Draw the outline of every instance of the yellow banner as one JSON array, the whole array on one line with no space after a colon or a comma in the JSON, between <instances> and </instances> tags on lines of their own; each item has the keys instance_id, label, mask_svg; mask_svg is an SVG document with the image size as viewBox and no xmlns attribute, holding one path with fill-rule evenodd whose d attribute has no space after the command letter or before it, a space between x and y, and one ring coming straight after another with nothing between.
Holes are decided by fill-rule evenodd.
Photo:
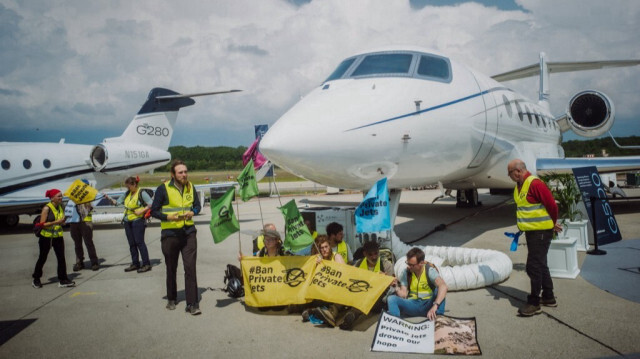
<instances>
[{"instance_id":1,"label":"yellow banner","mask_svg":"<svg viewBox=\"0 0 640 359\"><path fill-rule=\"evenodd\" d=\"M76 179L64 193L64 195L77 204L87 203L93 201L96 197L98 193L97 189L94 188L78 179Z\"/></svg>"},{"instance_id":2,"label":"yellow banner","mask_svg":"<svg viewBox=\"0 0 640 359\"><path fill-rule=\"evenodd\" d=\"M311 299L318 299L339 304L355 307L367 315L372 307L380 296L386 291L393 280L393 277L376 273L344 264L324 260L316 268L306 292L306 298Z\"/></svg>"},{"instance_id":3,"label":"yellow banner","mask_svg":"<svg viewBox=\"0 0 640 359\"><path fill-rule=\"evenodd\" d=\"M244 279L245 297L245 303L252 307L258 307L308 303L305 297L306 290L315 265L315 257L299 256L282 256L278 257L242 257L241 264Z\"/></svg>"}]
</instances>

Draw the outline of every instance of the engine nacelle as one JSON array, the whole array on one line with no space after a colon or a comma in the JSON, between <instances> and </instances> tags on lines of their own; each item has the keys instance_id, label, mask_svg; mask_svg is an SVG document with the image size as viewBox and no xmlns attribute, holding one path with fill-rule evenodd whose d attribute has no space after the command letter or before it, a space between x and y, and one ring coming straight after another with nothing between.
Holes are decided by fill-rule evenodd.
<instances>
[{"instance_id":1,"label":"engine nacelle","mask_svg":"<svg viewBox=\"0 0 640 359\"><path fill-rule=\"evenodd\" d=\"M577 94L570 100L567 112L567 118L570 128L577 134L584 137L597 137L607 132L613 125L615 112L613 102L604 93L593 90L587 90Z\"/></svg>"},{"instance_id":2,"label":"engine nacelle","mask_svg":"<svg viewBox=\"0 0 640 359\"><path fill-rule=\"evenodd\" d=\"M167 163L171 160L171 153L154 147L136 144L130 144L119 142L106 142L97 145L91 150L90 157L91 166L97 171L114 173L115 172L129 170L133 167L139 168L139 172L147 171Z\"/></svg>"}]
</instances>

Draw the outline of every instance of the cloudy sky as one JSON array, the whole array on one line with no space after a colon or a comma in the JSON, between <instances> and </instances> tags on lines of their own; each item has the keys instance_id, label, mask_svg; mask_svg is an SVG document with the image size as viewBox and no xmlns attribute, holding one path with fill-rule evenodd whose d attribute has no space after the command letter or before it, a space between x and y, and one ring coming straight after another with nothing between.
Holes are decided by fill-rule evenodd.
<instances>
[{"instance_id":1,"label":"cloudy sky","mask_svg":"<svg viewBox=\"0 0 640 359\"><path fill-rule=\"evenodd\" d=\"M183 93L242 88L242 93L196 98L197 104L181 110L172 145L237 146L251 144L254 124L272 124L297 100L321 83L342 59L362 50L393 44L409 44L433 48L490 75L536 63L539 51L546 51L550 61L640 59L640 0L493 0L473 1L419 0L213 0L209 1L139 0L80 1L50 0L17 1L0 0L0 141L57 141L64 136L68 143L96 144L106 137L119 136L145 100L151 87L164 87ZM575 92L591 88L602 90L614 100L617 116L613 131L616 136L640 135L640 66L636 67L551 75L552 111L560 115ZM537 98L537 78L507 82L508 86L532 98Z\"/></svg>"}]
</instances>

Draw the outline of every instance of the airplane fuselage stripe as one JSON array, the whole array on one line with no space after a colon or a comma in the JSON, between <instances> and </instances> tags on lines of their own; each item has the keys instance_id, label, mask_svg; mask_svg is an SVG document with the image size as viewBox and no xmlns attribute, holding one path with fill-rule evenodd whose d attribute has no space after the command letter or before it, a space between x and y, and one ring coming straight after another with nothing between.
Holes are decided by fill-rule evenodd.
<instances>
[{"instance_id":1,"label":"airplane fuselage stripe","mask_svg":"<svg viewBox=\"0 0 640 359\"><path fill-rule=\"evenodd\" d=\"M495 87L490 89L486 90L458 99L443 104L437 105L432 107L391 118L379 121L365 125L346 130L344 132L355 130L372 126L408 117L428 112L459 103L480 96L493 92L501 90L512 91L505 87Z\"/></svg>"}]
</instances>

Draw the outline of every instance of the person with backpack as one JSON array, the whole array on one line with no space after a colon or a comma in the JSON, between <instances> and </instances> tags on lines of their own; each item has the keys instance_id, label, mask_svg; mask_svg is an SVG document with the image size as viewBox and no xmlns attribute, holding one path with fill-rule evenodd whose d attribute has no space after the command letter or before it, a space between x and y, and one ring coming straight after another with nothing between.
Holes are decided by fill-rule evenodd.
<instances>
[{"instance_id":1,"label":"person with backpack","mask_svg":"<svg viewBox=\"0 0 640 359\"><path fill-rule=\"evenodd\" d=\"M145 215L151 209L152 200L148 193L138 187L139 177L128 177L124 183L128 190L125 195L118 197L117 205L124 205L125 211L123 221L125 232L129 245L132 262L130 266L124 269L125 272L137 271L139 273L144 273L152 269L149 258L148 250L144 240L146 227ZM142 258L142 265L140 265L140 255Z\"/></svg>"},{"instance_id":2,"label":"person with backpack","mask_svg":"<svg viewBox=\"0 0 640 359\"><path fill-rule=\"evenodd\" d=\"M39 255L32 278L33 278L32 285L35 288L42 288L41 279L43 272L43 267L47 259L49 251L53 247L58 263L57 272L59 282L58 286L62 288L67 287L72 287L76 284L67 277L62 225L65 223L65 217L62 205L63 196L59 189L51 189L46 191L46 197L50 198L50 202L45 205L42 210L39 221L33 225L40 230L37 232L39 248Z\"/></svg>"},{"instance_id":3,"label":"person with backpack","mask_svg":"<svg viewBox=\"0 0 640 359\"><path fill-rule=\"evenodd\" d=\"M445 298L447 291L447 285L439 274L437 268L431 263L425 261L425 253L419 248L414 247L407 252L406 259L407 268L401 272L398 277L399 285L396 289L396 294L388 297L388 304L389 314L399 317L426 317L430 320L435 321L436 315L440 315L444 314L445 304Z\"/></svg>"}]
</instances>

